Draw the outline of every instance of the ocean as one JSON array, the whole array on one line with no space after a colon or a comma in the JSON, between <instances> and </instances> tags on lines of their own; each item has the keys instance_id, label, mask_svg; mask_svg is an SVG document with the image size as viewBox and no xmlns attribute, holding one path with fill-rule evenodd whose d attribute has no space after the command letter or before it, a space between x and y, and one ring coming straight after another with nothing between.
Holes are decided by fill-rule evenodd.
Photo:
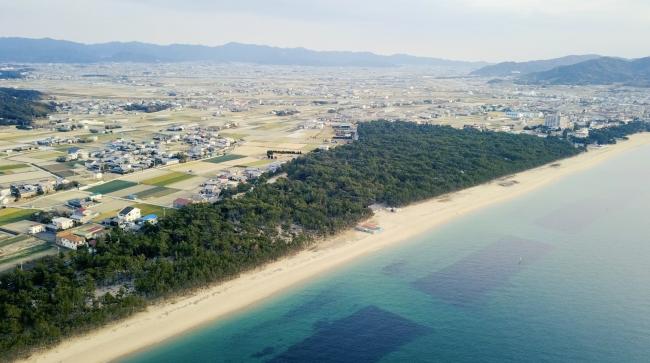
<instances>
[{"instance_id":1,"label":"ocean","mask_svg":"<svg viewBox=\"0 0 650 363\"><path fill-rule=\"evenodd\" d=\"M597 166L515 199L466 215L415 239L360 259L246 310L121 360L126 363L165 362L650 362L650 145L615 157Z\"/></svg>"}]
</instances>

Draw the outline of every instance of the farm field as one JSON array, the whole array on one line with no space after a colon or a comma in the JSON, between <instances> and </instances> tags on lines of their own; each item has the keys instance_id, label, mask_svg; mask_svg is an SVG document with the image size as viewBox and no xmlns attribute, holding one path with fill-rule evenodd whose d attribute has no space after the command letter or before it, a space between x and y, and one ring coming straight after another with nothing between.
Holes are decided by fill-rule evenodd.
<instances>
[{"instance_id":1,"label":"farm field","mask_svg":"<svg viewBox=\"0 0 650 363\"><path fill-rule=\"evenodd\" d=\"M9 164L5 165L0 165L0 174L9 174L13 173L13 170L27 168L31 167L30 166L25 164Z\"/></svg>"},{"instance_id":2,"label":"farm field","mask_svg":"<svg viewBox=\"0 0 650 363\"><path fill-rule=\"evenodd\" d=\"M23 220L30 219L28 218L39 210L33 209L6 208L1 210L0 211L0 226L3 225Z\"/></svg>"},{"instance_id":3,"label":"farm field","mask_svg":"<svg viewBox=\"0 0 650 363\"><path fill-rule=\"evenodd\" d=\"M136 193L135 194L136 198L141 199L159 198L179 191L178 189L170 188L162 186L158 186Z\"/></svg>"},{"instance_id":4,"label":"farm field","mask_svg":"<svg viewBox=\"0 0 650 363\"><path fill-rule=\"evenodd\" d=\"M172 210L171 208L167 208L155 205L144 203L139 203L132 206L140 209L143 216L149 214L155 214L159 216L163 216L165 214L165 210Z\"/></svg>"},{"instance_id":5,"label":"farm field","mask_svg":"<svg viewBox=\"0 0 650 363\"><path fill-rule=\"evenodd\" d=\"M140 183L162 187L172 184L180 182L194 177L193 175L172 171L162 175L144 180Z\"/></svg>"},{"instance_id":6,"label":"farm field","mask_svg":"<svg viewBox=\"0 0 650 363\"><path fill-rule=\"evenodd\" d=\"M87 189L86 191L93 193L102 194L107 194L121 190L130 187L137 185L137 183L129 181L121 180L114 180L97 186L95 186Z\"/></svg>"},{"instance_id":7,"label":"farm field","mask_svg":"<svg viewBox=\"0 0 650 363\"><path fill-rule=\"evenodd\" d=\"M215 163L219 163L240 159L246 157L246 156L235 154L227 154L221 156L205 160L207 162Z\"/></svg>"}]
</instances>

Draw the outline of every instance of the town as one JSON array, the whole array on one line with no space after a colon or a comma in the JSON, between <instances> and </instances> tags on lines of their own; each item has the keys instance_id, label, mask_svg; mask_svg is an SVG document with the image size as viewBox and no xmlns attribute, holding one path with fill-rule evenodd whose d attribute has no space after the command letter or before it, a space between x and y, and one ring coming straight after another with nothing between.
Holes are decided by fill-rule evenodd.
<instances>
[{"instance_id":1,"label":"town","mask_svg":"<svg viewBox=\"0 0 650 363\"><path fill-rule=\"evenodd\" d=\"M90 245L111 228L137 230L154 223L169 210L195 203L217 202L223 190L276 170L285 162L313 150L324 150L359 139L355 124L370 120L399 120L503 132L568 138L578 146L585 146L590 131L650 118L650 93L646 89L621 87L528 86L490 81L484 78L432 74L431 69L412 67L381 69L346 68L338 70L334 77L328 68L208 64L204 63L160 64L34 64L23 79L2 80L2 86L42 90L56 106L55 112L27 127L2 126L0 139L0 270L8 269L44 255Z\"/></svg>"}]
</instances>

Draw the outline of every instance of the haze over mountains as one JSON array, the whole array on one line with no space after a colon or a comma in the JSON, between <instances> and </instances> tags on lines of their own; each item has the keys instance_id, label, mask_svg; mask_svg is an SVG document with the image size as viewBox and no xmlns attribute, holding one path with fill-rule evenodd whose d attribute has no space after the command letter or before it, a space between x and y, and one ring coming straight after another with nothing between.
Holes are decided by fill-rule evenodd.
<instances>
[{"instance_id":1,"label":"haze over mountains","mask_svg":"<svg viewBox=\"0 0 650 363\"><path fill-rule=\"evenodd\" d=\"M629 86L650 87L650 57L631 60L611 57L604 57L596 55L579 55L546 60L515 63L516 62L505 62L494 65L490 65L471 72L473 76L514 78L514 82L520 84L551 85L602 85L619 84Z\"/></svg>"},{"instance_id":2,"label":"haze over mountains","mask_svg":"<svg viewBox=\"0 0 650 363\"><path fill-rule=\"evenodd\" d=\"M633 86L650 86L650 58L631 60L593 55L573 55L553 59L524 62L505 62L492 65L484 62L469 62L399 54L387 56L366 52L332 51L316 51L303 48L284 48L236 43L230 43L219 46L185 45L180 44L160 45L135 42L114 42L98 44L85 44L54 39L0 38L0 62L47 63L140 62L168 62L207 61L225 63L247 63L265 65L324 66L346 67L350 66L369 67L424 66L452 69L457 73L483 77L507 77L520 84L585 85L623 84Z\"/></svg>"},{"instance_id":3,"label":"haze over mountains","mask_svg":"<svg viewBox=\"0 0 650 363\"><path fill-rule=\"evenodd\" d=\"M221 46L183 45L179 44L167 45L159 45L135 42L114 42L98 44L85 44L67 41L49 39L9 38L0 38L0 62L53 63L131 62L163 62L210 61L228 63L248 63L268 65L333 66L387 67L408 65L463 68L469 71L488 64L484 62L468 62L397 54L388 56L374 54L369 52L323 51L316 51L303 48L284 48L236 43L229 43Z\"/></svg>"},{"instance_id":4,"label":"haze over mountains","mask_svg":"<svg viewBox=\"0 0 650 363\"><path fill-rule=\"evenodd\" d=\"M574 85L597 85L620 84L631 86L637 86L646 87L650 86L650 57L633 60L629 60L609 57L603 57L566 66L557 67L547 71L532 73L523 76L516 82L526 84Z\"/></svg>"},{"instance_id":5,"label":"haze over mountains","mask_svg":"<svg viewBox=\"0 0 650 363\"><path fill-rule=\"evenodd\" d=\"M553 59L529 61L525 62L504 62L492 65L489 65L474 71L470 74L472 75L488 77L503 77L521 74L526 74L545 71L561 66L571 65L585 61L599 58L602 56L589 54L591 55L572 55Z\"/></svg>"}]
</instances>

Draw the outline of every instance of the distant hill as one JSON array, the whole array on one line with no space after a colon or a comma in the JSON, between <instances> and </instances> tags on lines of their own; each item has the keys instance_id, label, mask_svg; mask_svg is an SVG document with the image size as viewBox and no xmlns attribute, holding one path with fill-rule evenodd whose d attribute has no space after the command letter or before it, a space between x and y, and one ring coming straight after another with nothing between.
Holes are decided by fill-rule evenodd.
<instances>
[{"instance_id":1,"label":"distant hill","mask_svg":"<svg viewBox=\"0 0 650 363\"><path fill-rule=\"evenodd\" d=\"M505 62L486 66L472 72L471 75L489 77L504 77L508 76L526 74L545 71L561 66L571 65L585 61L599 58L602 56L596 55L571 55L566 57L544 60L539 60L524 62Z\"/></svg>"},{"instance_id":2,"label":"distant hill","mask_svg":"<svg viewBox=\"0 0 650 363\"><path fill-rule=\"evenodd\" d=\"M0 88L0 125L30 124L33 119L39 117L43 117L52 111L52 106L48 104L41 102L42 97L42 93L32 90L19 90L11 88Z\"/></svg>"},{"instance_id":3,"label":"distant hill","mask_svg":"<svg viewBox=\"0 0 650 363\"><path fill-rule=\"evenodd\" d=\"M387 67L413 65L443 67L460 67L469 71L488 64L481 62L468 62L413 56L400 54L388 56L379 55L367 52L315 51L302 48L281 48L268 46L233 43L213 47L197 45L159 45L135 42L115 42L99 44L85 44L52 39L0 38L0 62L45 63L137 62L163 62L208 61L230 63L249 63L271 65L338 66Z\"/></svg>"},{"instance_id":4,"label":"distant hill","mask_svg":"<svg viewBox=\"0 0 650 363\"><path fill-rule=\"evenodd\" d=\"M516 83L531 84L572 85L596 85L619 84L648 87L650 86L650 57L633 60L607 57L603 57L572 65L559 67L547 71L528 74L523 76Z\"/></svg>"}]
</instances>

